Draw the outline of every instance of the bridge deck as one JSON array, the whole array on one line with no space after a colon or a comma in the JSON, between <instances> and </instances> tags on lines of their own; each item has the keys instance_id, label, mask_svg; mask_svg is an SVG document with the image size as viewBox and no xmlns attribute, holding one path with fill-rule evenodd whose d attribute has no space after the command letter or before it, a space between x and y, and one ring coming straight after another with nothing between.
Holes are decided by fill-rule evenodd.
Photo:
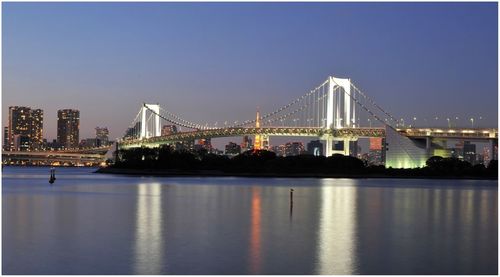
<instances>
[{"instance_id":1,"label":"bridge deck","mask_svg":"<svg viewBox=\"0 0 500 277\"><path fill-rule=\"evenodd\" d=\"M385 137L385 128L379 127L369 128L365 127L333 129L329 129L310 127L264 127L260 128L252 127L240 127L236 128L225 128L176 133L164 136L153 137L141 140L137 139L123 140L119 143L121 148L128 148L144 146L156 147L160 145L182 141L190 141L205 138L232 137L251 135L284 136L307 137L322 137L329 136L337 138L349 138L353 139L375 137ZM411 129L396 129L400 134L412 138L424 138L428 137L433 138L481 140L498 138L498 129L461 129L413 128Z\"/></svg>"}]
</instances>

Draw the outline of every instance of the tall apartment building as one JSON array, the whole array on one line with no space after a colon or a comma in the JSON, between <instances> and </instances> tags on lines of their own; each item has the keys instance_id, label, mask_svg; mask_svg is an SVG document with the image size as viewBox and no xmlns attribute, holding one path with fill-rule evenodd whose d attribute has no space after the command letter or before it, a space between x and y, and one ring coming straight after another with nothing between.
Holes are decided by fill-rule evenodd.
<instances>
[{"instance_id":1,"label":"tall apartment building","mask_svg":"<svg viewBox=\"0 0 500 277\"><path fill-rule=\"evenodd\" d=\"M11 106L9 109L8 134L7 135L8 139L6 148L10 150L21 150L20 143L21 140L23 145L23 150L38 150L42 148L43 144L43 110L39 109L31 109L30 107L16 106Z\"/></svg>"},{"instance_id":2,"label":"tall apartment building","mask_svg":"<svg viewBox=\"0 0 500 277\"><path fill-rule=\"evenodd\" d=\"M80 114L78 110L72 109L64 109L62 110L58 110L57 133L57 142L65 148L77 148L79 144L79 122Z\"/></svg>"}]
</instances>

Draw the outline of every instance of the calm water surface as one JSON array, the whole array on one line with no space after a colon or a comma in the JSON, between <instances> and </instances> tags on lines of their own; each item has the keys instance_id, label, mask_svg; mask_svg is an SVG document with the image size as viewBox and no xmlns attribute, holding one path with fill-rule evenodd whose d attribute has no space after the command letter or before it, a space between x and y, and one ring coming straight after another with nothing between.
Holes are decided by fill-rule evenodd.
<instances>
[{"instance_id":1,"label":"calm water surface","mask_svg":"<svg viewBox=\"0 0 500 277\"><path fill-rule=\"evenodd\" d=\"M49 186L49 168L4 167L2 179L2 266L4 274L497 274L498 260L498 208L497 181L372 179L193 178L132 177L94 174L90 168L58 168L56 185ZM294 187L293 210L289 207L289 190Z\"/></svg>"}]
</instances>

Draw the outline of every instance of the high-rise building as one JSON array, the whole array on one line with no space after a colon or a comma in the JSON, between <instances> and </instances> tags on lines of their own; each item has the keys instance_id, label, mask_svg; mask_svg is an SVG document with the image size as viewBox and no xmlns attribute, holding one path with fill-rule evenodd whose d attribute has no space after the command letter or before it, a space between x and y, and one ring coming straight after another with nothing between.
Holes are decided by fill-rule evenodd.
<instances>
[{"instance_id":1,"label":"high-rise building","mask_svg":"<svg viewBox=\"0 0 500 277\"><path fill-rule=\"evenodd\" d=\"M108 127L97 127L95 128L96 134L96 138L95 146L105 146L109 144L109 132L107 128Z\"/></svg>"},{"instance_id":2,"label":"high-rise building","mask_svg":"<svg viewBox=\"0 0 500 277\"><path fill-rule=\"evenodd\" d=\"M30 144L30 148L34 150L38 150L42 149L43 145L43 110L39 109L32 109L30 115L31 113L31 127Z\"/></svg>"},{"instance_id":3,"label":"high-rise building","mask_svg":"<svg viewBox=\"0 0 500 277\"><path fill-rule=\"evenodd\" d=\"M175 125L163 125L161 132L161 135L164 136L172 134L177 133L177 126Z\"/></svg>"},{"instance_id":4,"label":"high-rise building","mask_svg":"<svg viewBox=\"0 0 500 277\"><path fill-rule=\"evenodd\" d=\"M43 110L39 109L31 109L30 107L14 106L10 106L9 111L8 134L7 132L8 142L8 150L21 150L19 142L22 141L22 150L37 150L42 148L43 142ZM19 138L15 139L16 134Z\"/></svg>"},{"instance_id":5,"label":"high-rise building","mask_svg":"<svg viewBox=\"0 0 500 277\"><path fill-rule=\"evenodd\" d=\"M79 144L79 122L80 114L78 110L72 109L64 109L62 110L58 110L57 133L57 142L67 149L70 148L77 148Z\"/></svg>"},{"instance_id":6,"label":"high-rise building","mask_svg":"<svg viewBox=\"0 0 500 277\"><path fill-rule=\"evenodd\" d=\"M9 139L9 146L11 150L18 150L15 145L16 140L15 139L15 135L20 135L28 137L30 136L30 107L12 106L9 109L9 131L8 135Z\"/></svg>"},{"instance_id":7,"label":"high-rise building","mask_svg":"<svg viewBox=\"0 0 500 277\"><path fill-rule=\"evenodd\" d=\"M321 140L313 140L308 143L307 144L307 153L315 156L319 156L323 155L323 144L319 141Z\"/></svg>"}]
</instances>

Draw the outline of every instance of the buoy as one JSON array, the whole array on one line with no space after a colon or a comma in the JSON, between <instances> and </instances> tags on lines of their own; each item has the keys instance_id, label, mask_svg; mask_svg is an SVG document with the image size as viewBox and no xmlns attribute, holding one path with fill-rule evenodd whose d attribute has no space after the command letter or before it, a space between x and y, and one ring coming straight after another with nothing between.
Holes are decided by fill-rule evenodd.
<instances>
[{"instance_id":1,"label":"buoy","mask_svg":"<svg viewBox=\"0 0 500 277\"><path fill-rule=\"evenodd\" d=\"M49 183L52 184L53 184L56 179L55 174L55 169L53 168L51 168L50 173Z\"/></svg>"}]
</instances>

